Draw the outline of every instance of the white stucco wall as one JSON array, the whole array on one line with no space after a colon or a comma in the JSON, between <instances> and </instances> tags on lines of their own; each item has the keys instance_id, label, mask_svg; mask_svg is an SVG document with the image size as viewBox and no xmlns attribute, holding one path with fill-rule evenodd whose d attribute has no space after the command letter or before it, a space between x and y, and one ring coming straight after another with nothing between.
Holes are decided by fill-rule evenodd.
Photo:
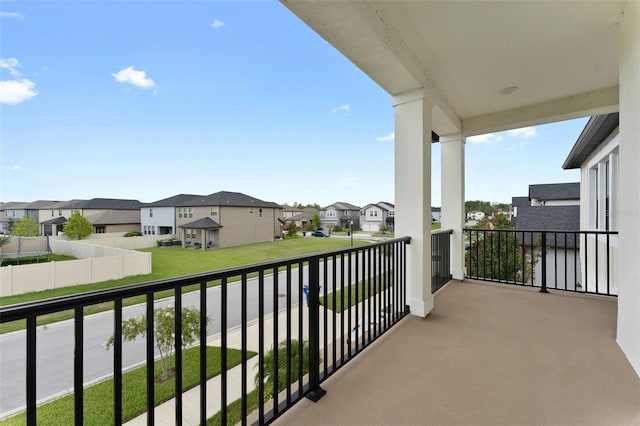
<instances>
[{"instance_id":1,"label":"white stucco wall","mask_svg":"<svg viewBox=\"0 0 640 426\"><path fill-rule=\"evenodd\" d=\"M619 73L620 89L620 206L619 229L620 233L617 263L619 291L617 341L635 370L640 376L640 268L638 268L638 258L640 251L640 168L640 115L640 1L629 1L626 5L620 29Z\"/></svg>"}]
</instances>

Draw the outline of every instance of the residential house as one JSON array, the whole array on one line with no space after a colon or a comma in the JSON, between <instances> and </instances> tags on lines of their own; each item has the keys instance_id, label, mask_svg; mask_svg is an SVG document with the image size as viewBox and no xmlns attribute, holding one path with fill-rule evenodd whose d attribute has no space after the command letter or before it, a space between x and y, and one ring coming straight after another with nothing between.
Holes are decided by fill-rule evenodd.
<instances>
[{"instance_id":1,"label":"residential house","mask_svg":"<svg viewBox=\"0 0 640 426\"><path fill-rule=\"evenodd\" d=\"M179 194L167 198L150 203L144 204L141 209L140 217L141 231L143 235L174 235L177 233L176 208L183 203L196 197L205 197L201 195L191 194Z\"/></svg>"},{"instance_id":2,"label":"residential house","mask_svg":"<svg viewBox=\"0 0 640 426\"><path fill-rule=\"evenodd\" d=\"M383 224L388 230L392 231L394 224L394 217L395 209L392 203L384 202L375 203L369 204L360 210L360 221L359 221L361 230L367 232L378 232Z\"/></svg>"},{"instance_id":3,"label":"residential house","mask_svg":"<svg viewBox=\"0 0 640 426\"><path fill-rule=\"evenodd\" d=\"M78 212L93 224L93 232L97 234L103 233L140 231L140 211L142 204L139 200L123 199L95 198L88 200L72 200L60 208L65 216Z\"/></svg>"},{"instance_id":4,"label":"residential house","mask_svg":"<svg viewBox=\"0 0 640 426\"><path fill-rule=\"evenodd\" d=\"M351 226L355 229L359 229L360 225L360 207L344 202L336 202L319 210L320 220L323 228L329 230L336 226L339 226L343 228L347 228Z\"/></svg>"},{"instance_id":5,"label":"residential house","mask_svg":"<svg viewBox=\"0 0 640 426\"><path fill-rule=\"evenodd\" d=\"M588 121L565 161L563 165L564 169L580 169L581 181L580 220L580 228L585 230L600 231L619 231L620 215L620 164L619 151L620 145L619 112L592 116ZM587 277L586 287L592 291L596 290L596 286L607 282L606 277L607 271L614 271L609 281L613 290L617 293L617 276L613 267L618 256L619 234L594 234L587 234L586 250L581 251L582 274ZM596 258L595 253L604 248L608 249L609 258Z\"/></svg>"},{"instance_id":6,"label":"residential house","mask_svg":"<svg viewBox=\"0 0 640 426\"><path fill-rule=\"evenodd\" d=\"M19 221L25 214L25 208L28 203L22 202L2 202L0 205L0 234L9 234L13 225L14 221Z\"/></svg>"},{"instance_id":7,"label":"residential house","mask_svg":"<svg viewBox=\"0 0 640 426\"><path fill-rule=\"evenodd\" d=\"M468 220L473 220L478 221L482 220L485 216L485 213L480 211L471 211L466 214L467 221Z\"/></svg>"},{"instance_id":8,"label":"residential house","mask_svg":"<svg viewBox=\"0 0 640 426\"><path fill-rule=\"evenodd\" d=\"M436 222L440 222L441 220L441 207L432 207L431 210L432 221Z\"/></svg>"},{"instance_id":9,"label":"residential house","mask_svg":"<svg viewBox=\"0 0 640 426\"><path fill-rule=\"evenodd\" d=\"M39 213L41 235L58 235L62 232L67 220L73 212L73 208L67 207L70 205L76 205L88 200L74 199L69 201L57 201L41 207Z\"/></svg>"},{"instance_id":10,"label":"residential house","mask_svg":"<svg viewBox=\"0 0 640 426\"><path fill-rule=\"evenodd\" d=\"M196 247L209 248L219 248L259 242L271 241L282 236L281 224L282 216L282 207L274 202L264 201L241 193L222 191L205 196L197 196L177 204L176 226L184 247L190 244Z\"/></svg>"},{"instance_id":11,"label":"residential house","mask_svg":"<svg viewBox=\"0 0 640 426\"><path fill-rule=\"evenodd\" d=\"M299 209L291 208L285 212L283 209L283 218L284 226L286 227L288 223L293 222L297 227L302 229L306 229L308 225L312 223L313 216L318 213L318 210L314 208L305 208L301 210Z\"/></svg>"}]
</instances>

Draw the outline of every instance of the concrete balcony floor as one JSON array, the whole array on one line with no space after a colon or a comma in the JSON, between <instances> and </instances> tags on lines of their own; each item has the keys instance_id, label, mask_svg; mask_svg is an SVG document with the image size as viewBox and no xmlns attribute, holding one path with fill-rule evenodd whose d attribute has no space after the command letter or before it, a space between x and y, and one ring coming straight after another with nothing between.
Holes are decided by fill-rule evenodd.
<instances>
[{"instance_id":1,"label":"concrete balcony floor","mask_svg":"<svg viewBox=\"0 0 640 426\"><path fill-rule=\"evenodd\" d=\"M640 380L615 342L617 307L617 300L559 293L543 294L533 289L466 281L453 281L435 296L435 308L427 318L408 317L321 385L328 392L317 404L304 399L277 420L276 424L291 425L640 425Z\"/></svg>"}]
</instances>

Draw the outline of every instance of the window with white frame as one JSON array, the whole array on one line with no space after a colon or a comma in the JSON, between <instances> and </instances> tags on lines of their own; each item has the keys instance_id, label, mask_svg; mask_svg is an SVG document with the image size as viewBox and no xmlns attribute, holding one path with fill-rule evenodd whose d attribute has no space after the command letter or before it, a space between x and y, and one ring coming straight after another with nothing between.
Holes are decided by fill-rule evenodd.
<instances>
[{"instance_id":1,"label":"window with white frame","mask_svg":"<svg viewBox=\"0 0 640 426\"><path fill-rule=\"evenodd\" d=\"M337 215L335 210L328 210L326 215L328 217L336 217Z\"/></svg>"},{"instance_id":2,"label":"window with white frame","mask_svg":"<svg viewBox=\"0 0 640 426\"><path fill-rule=\"evenodd\" d=\"M153 210L151 207L149 210L149 217L152 218L153 216Z\"/></svg>"},{"instance_id":3,"label":"window with white frame","mask_svg":"<svg viewBox=\"0 0 640 426\"><path fill-rule=\"evenodd\" d=\"M591 229L607 231L618 231L618 204L619 190L618 188L619 160L618 138L617 133L604 147L598 154L594 156L588 164L589 203L588 208L588 224Z\"/></svg>"}]
</instances>

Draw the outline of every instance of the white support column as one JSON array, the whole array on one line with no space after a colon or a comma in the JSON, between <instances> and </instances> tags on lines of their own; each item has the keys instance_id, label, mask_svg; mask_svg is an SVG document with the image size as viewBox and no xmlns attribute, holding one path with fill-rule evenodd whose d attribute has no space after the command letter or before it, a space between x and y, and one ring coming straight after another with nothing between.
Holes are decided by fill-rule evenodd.
<instances>
[{"instance_id":1,"label":"white support column","mask_svg":"<svg viewBox=\"0 0 640 426\"><path fill-rule=\"evenodd\" d=\"M464 280L464 240L463 229L465 221L465 140L461 134L440 139L441 149L441 219L442 229L450 229L454 231L451 237L451 272L453 279Z\"/></svg>"},{"instance_id":2,"label":"white support column","mask_svg":"<svg viewBox=\"0 0 640 426\"><path fill-rule=\"evenodd\" d=\"M640 251L640 171L638 167L640 163L640 112L640 1L629 1L626 5L620 28L620 48L619 53L620 109L619 182L620 186L619 199L619 241L617 253L618 311L617 342L640 377L640 269L637 264Z\"/></svg>"},{"instance_id":3,"label":"white support column","mask_svg":"<svg viewBox=\"0 0 640 426\"><path fill-rule=\"evenodd\" d=\"M407 302L413 315L424 317L433 309L433 297L431 293L431 131L432 103L423 90L421 89L394 96L393 101L395 112L395 236L411 236L411 242L407 250Z\"/></svg>"}]
</instances>

